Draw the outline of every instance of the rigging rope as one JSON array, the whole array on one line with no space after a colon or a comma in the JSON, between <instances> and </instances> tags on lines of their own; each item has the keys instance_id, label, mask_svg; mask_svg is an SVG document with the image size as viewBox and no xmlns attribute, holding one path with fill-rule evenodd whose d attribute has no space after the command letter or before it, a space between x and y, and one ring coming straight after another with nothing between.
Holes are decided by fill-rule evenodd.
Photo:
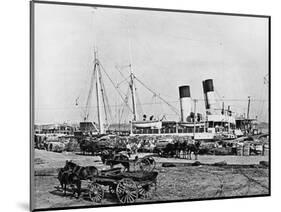
<instances>
[{"instance_id":1,"label":"rigging rope","mask_svg":"<svg viewBox=\"0 0 281 212\"><path fill-rule=\"evenodd\" d=\"M135 76L133 77L148 90L154 94L165 103L178 115L179 115L178 110L168 102L155 92L144 84L144 83Z\"/></svg>"},{"instance_id":2,"label":"rigging rope","mask_svg":"<svg viewBox=\"0 0 281 212\"><path fill-rule=\"evenodd\" d=\"M118 83L117 83L116 87L120 88L118 87L125 82L129 83L128 82L127 78L128 78L130 77L128 77L126 78L120 82Z\"/></svg>"},{"instance_id":3,"label":"rigging rope","mask_svg":"<svg viewBox=\"0 0 281 212\"><path fill-rule=\"evenodd\" d=\"M123 101L124 102L126 102L118 88L118 86L117 88L113 81L108 74L102 64L100 64L100 65L102 69L105 73L108 78L118 93ZM126 103L127 106L129 110L133 113L132 109L129 107L128 103Z\"/></svg>"},{"instance_id":4,"label":"rigging rope","mask_svg":"<svg viewBox=\"0 0 281 212\"><path fill-rule=\"evenodd\" d=\"M105 87L104 83L102 81L102 86L104 91L105 105L107 108L108 114L112 124L113 121L113 118L111 110L109 104L109 102Z\"/></svg>"},{"instance_id":5,"label":"rigging rope","mask_svg":"<svg viewBox=\"0 0 281 212\"><path fill-rule=\"evenodd\" d=\"M104 85L102 80L102 76L100 70L101 69L96 70L99 72L99 82L101 86L101 90L102 96L103 105L105 116L105 120L107 126L108 124L107 110L106 106L105 97L105 90Z\"/></svg>"},{"instance_id":6,"label":"rigging rope","mask_svg":"<svg viewBox=\"0 0 281 212\"><path fill-rule=\"evenodd\" d=\"M138 111L137 109L138 113L139 117L140 117L144 114L140 99L136 88L136 93L135 91L137 100L137 105L139 109Z\"/></svg>"},{"instance_id":7,"label":"rigging rope","mask_svg":"<svg viewBox=\"0 0 281 212\"><path fill-rule=\"evenodd\" d=\"M122 112L121 110L120 120L118 121L122 120L123 112L124 114L125 107L128 103L128 98L130 94L130 88L128 87L126 96L125 97L125 101L127 101L123 103L126 104L122 106Z\"/></svg>"},{"instance_id":8,"label":"rigging rope","mask_svg":"<svg viewBox=\"0 0 281 212\"><path fill-rule=\"evenodd\" d=\"M127 79L126 78L122 72L121 71L119 66L117 65L115 65L115 67L120 74L123 78L123 79ZM127 65L125 66L123 67L126 68L130 67L131 66ZM129 83L128 79L127 82ZM130 74L129 72L128 74Z\"/></svg>"},{"instance_id":9,"label":"rigging rope","mask_svg":"<svg viewBox=\"0 0 281 212\"><path fill-rule=\"evenodd\" d=\"M95 78L96 64L94 66L94 70L93 70L90 82L90 86L88 95L86 103L86 107L84 113L84 120L87 120L89 116L89 107L92 94L93 88L93 86Z\"/></svg>"}]
</instances>

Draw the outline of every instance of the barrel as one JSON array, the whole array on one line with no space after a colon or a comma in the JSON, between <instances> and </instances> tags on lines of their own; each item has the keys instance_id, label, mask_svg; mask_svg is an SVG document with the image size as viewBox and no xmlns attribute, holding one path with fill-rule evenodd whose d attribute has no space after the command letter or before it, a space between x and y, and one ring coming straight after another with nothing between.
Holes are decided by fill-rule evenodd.
<instances>
[{"instance_id":1,"label":"barrel","mask_svg":"<svg viewBox=\"0 0 281 212\"><path fill-rule=\"evenodd\" d=\"M243 149L243 155L245 156L249 156L250 154L250 144L244 144Z\"/></svg>"},{"instance_id":2,"label":"barrel","mask_svg":"<svg viewBox=\"0 0 281 212\"><path fill-rule=\"evenodd\" d=\"M237 145L237 156L243 156L243 145Z\"/></svg>"},{"instance_id":3,"label":"barrel","mask_svg":"<svg viewBox=\"0 0 281 212\"><path fill-rule=\"evenodd\" d=\"M268 156L269 154L269 145L267 144L266 143L263 147L263 154L264 156Z\"/></svg>"}]
</instances>

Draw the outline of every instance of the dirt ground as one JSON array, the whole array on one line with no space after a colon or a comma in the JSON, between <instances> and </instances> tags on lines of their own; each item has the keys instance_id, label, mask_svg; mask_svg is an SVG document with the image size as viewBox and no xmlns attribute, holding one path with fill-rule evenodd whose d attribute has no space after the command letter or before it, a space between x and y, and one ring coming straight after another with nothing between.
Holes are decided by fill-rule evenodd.
<instances>
[{"instance_id":1,"label":"dirt ground","mask_svg":"<svg viewBox=\"0 0 281 212\"><path fill-rule=\"evenodd\" d=\"M161 166L163 162L192 163L193 161L183 159L165 158L161 158L155 157L157 162L156 171L159 172L157 180L158 185L155 195L150 199L138 199L137 202L157 201L207 198L222 197L257 195L268 194L269 190L268 168L235 166L226 166L220 167L204 165L200 166L189 166L169 167L165 168ZM89 201L86 190L84 191L79 199L72 197L70 191L65 197L62 191L58 188L59 184L57 177L57 169L64 166L65 160L70 159L82 166L90 165L94 165L100 170L108 169L101 162L99 157L77 155L73 153L59 153L49 152L42 150L35 150L35 208L77 206L113 204L118 204L117 198L105 191L105 197L101 203L97 203ZM203 163L210 163L224 161L230 164L257 164L263 160L267 161L269 157L259 156L250 156L246 157L236 156L199 156L199 161ZM86 184L82 185L86 189Z\"/></svg>"}]
</instances>

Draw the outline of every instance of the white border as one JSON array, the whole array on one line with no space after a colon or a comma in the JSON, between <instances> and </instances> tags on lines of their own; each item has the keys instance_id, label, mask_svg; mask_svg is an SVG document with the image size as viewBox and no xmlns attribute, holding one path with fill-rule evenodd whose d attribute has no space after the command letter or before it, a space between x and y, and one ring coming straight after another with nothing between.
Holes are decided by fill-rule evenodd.
<instances>
[{"instance_id":1,"label":"white border","mask_svg":"<svg viewBox=\"0 0 281 212\"><path fill-rule=\"evenodd\" d=\"M1 184L0 188L1 211L24 211L28 210L29 192L29 2L25 0L1 1L1 10L0 15L1 25L0 54L1 80L0 84L1 96L1 149L0 160L1 168L0 180ZM194 1L176 0L99 0L95 1L85 0L67 0L72 2L147 7L205 11L272 15L272 72L272 177L272 197L204 201L194 202L161 204L157 205L146 205L127 207L101 208L89 209L76 209L76 211L85 211L96 210L101 211L130 212L133 210L137 212L147 210L171 211L175 210L180 211L224 211L233 212L250 210L251 211L275 211L280 209L281 185L281 180L280 155L279 151L281 148L278 133L280 130L280 112L281 108L280 99L280 75L281 71L280 60L281 54L280 50L281 42L281 9L277 1L271 0L254 1L248 0L231 0L227 1L219 0L198 0Z\"/></svg>"}]
</instances>

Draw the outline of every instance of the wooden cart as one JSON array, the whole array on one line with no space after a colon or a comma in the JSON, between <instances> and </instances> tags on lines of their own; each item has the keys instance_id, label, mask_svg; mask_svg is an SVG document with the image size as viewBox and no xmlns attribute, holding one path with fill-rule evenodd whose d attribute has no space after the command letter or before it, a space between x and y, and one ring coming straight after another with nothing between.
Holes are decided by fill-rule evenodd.
<instances>
[{"instance_id":1,"label":"wooden cart","mask_svg":"<svg viewBox=\"0 0 281 212\"><path fill-rule=\"evenodd\" d=\"M155 191L157 187L157 178L158 172L154 171L149 172L143 171L125 172L121 172L121 169L115 168L116 169L111 169L107 171L103 171L100 175L95 177L88 185L88 192L90 200L96 202L101 202L104 196L105 190L109 191L112 195L116 195L116 196L120 203L125 204L133 203L139 198L143 198L147 199L153 197Z\"/></svg>"}]
</instances>

